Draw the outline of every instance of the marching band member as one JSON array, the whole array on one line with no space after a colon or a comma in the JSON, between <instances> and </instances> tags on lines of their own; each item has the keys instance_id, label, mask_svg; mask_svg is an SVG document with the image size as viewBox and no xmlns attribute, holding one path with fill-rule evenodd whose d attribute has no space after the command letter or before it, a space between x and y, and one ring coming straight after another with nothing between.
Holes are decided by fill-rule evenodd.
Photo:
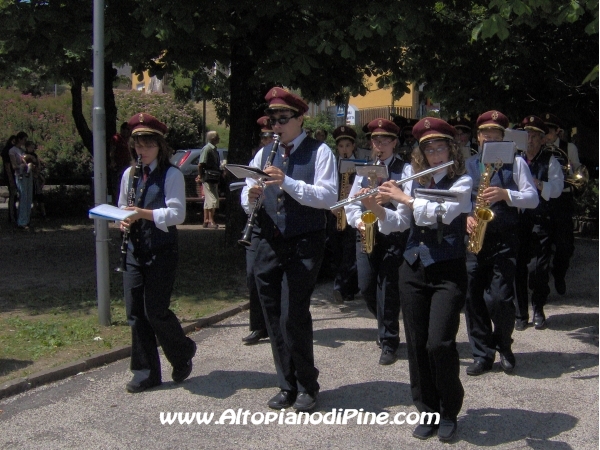
<instances>
[{"instance_id":1,"label":"marching band member","mask_svg":"<svg viewBox=\"0 0 600 450\"><path fill-rule=\"evenodd\" d=\"M457 130L441 119L428 117L419 121L412 130L419 143L419 150L414 151L412 165L407 168L405 175L408 176L453 160L453 166L405 183L401 189L389 181L380 187L382 194L397 202L397 211L381 207L376 200L369 196L363 200L364 205L372 210L380 220L380 232L385 233L410 229L404 256L405 261L399 268L399 287L402 294L402 311L407 343L412 397L415 405L420 412L440 413L441 419L439 425L418 425L413 432L413 436L420 439L429 439L437 431L439 440L448 441L454 438L457 428L457 416L462 406L464 392L459 376L459 358L455 341L459 326L460 312L465 301L467 278L465 259L465 219L471 208L472 180L466 173L462 154L454 138ZM445 189L456 193L456 200L446 201L441 209L438 203L415 197L414 188L427 186L431 189Z\"/></svg>"},{"instance_id":2,"label":"marching band member","mask_svg":"<svg viewBox=\"0 0 600 450\"><path fill-rule=\"evenodd\" d=\"M334 283L333 296L337 304L354 299L354 295L358 292L358 280L356 262L356 229L347 225L345 211L341 208L334 212L336 220L336 230L333 234L333 252L338 260ZM333 131L332 135L336 142L336 148L339 159L346 159L355 158L355 142L357 135L353 129L347 126L340 126ZM339 173L339 199L347 198L354 180L356 173Z\"/></svg>"},{"instance_id":3,"label":"marching band member","mask_svg":"<svg viewBox=\"0 0 600 450\"><path fill-rule=\"evenodd\" d=\"M168 128L150 114L142 113L133 116L128 122L131 133L131 152L134 160L141 158L139 170L143 175L132 167L125 170L121 182L119 207L134 211L134 215L121 222L121 230L129 229L130 236L126 256L126 269L123 273L123 283L127 317L132 333L131 367L134 377L125 387L129 393L138 393L161 384L160 361L157 346L157 339L173 368L172 379L177 383L184 381L192 372L192 360L196 351L196 343L185 335L178 319L169 308L178 260L177 232L176 225L183 223L186 211L184 178L180 170L169 163L171 152L164 137Z\"/></svg>"},{"instance_id":4,"label":"marching band member","mask_svg":"<svg viewBox=\"0 0 600 450\"><path fill-rule=\"evenodd\" d=\"M264 316L258 295L253 270L255 258L255 249L251 245L246 247L246 264L247 284L249 291L249 320L250 334L241 339L245 345L252 345L257 343L262 339L268 337ZM253 153L253 157L259 149L263 148L273 142L274 133L270 125L268 116L263 116L257 120L257 124L261 127L260 134L260 147ZM247 185L243 192L247 192Z\"/></svg>"},{"instance_id":5,"label":"marching band member","mask_svg":"<svg viewBox=\"0 0 600 450\"><path fill-rule=\"evenodd\" d=\"M530 171L522 158L517 157L512 164L504 164L499 170L484 177L480 153L468 159L466 164L467 172L473 180L472 201L476 207L482 179L488 180L488 186L481 193L482 201L487 202L495 217L487 224L482 247L477 254L467 252L468 291L466 301L465 316L474 362L466 368L467 375L479 375L492 369L497 350L500 355L502 369L507 373L512 372L515 365L515 357L511 348L515 317L514 301L515 297L514 284L518 246L518 208L535 208L539 202ZM488 111L478 117L476 124L479 147L483 149L484 143L490 141L502 141L505 129L509 127L509 119L499 111ZM477 220L472 214L467 219L467 231L471 236L477 229Z\"/></svg>"},{"instance_id":6,"label":"marching band member","mask_svg":"<svg viewBox=\"0 0 600 450\"><path fill-rule=\"evenodd\" d=\"M400 293L398 289L398 268L402 262L407 233L395 232L387 235L375 232L375 244L371 255L364 252L359 232L357 236L356 255L359 287L369 310L378 320L378 343L381 347L380 365L390 365L398 360L399 333ZM380 118L372 121L368 124L373 152L377 157L377 161L388 166L388 180L400 180L405 164L394 152L398 139L399 126L388 120ZM366 208L358 202L345 206L348 224L361 232L365 231L362 215ZM367 177L356 176L349 197L355 196L360 189L369 187L369 181ZM395 206L389 202L389 196L379 195L375 198L379 204L393 210Z\"/></svg>"},{"instance_id":7,"label":"marching band member","mask_svg":"<svg viewBox=\"0 0 600 450\"><path fill-rule=\"evenodd\" d=\"M472 134L472 126L471 122L467 119L463 117L458 116L449 120L448 123L453 126L457 131L457 141L461 149L465 161L472 156L477 153L477 148L473 148L471 140Z\"/></svg>"},{"instance_id":8,"label":"marching band member","mask_svg":"<svg viewBox=\"0 0 600 450\"><path fill-rule=\"evenodd\" d=\"M521 123L522 127L528 134L528 149L522 156L528 165L538 192L539 202L537 208L521 211L519 225L519 239L520 245L517 261L517 272L515 280L516 292L516 316L515 329L521 331L527 327L529 319L528 309L529 297L528 288L532 289L531 301L533 310L533 323L536 330L545 329L546 319L543 308L550 292L549 284L549 263L551 255L550 234L551 227L550 200L560 196L564 187L564 177L561 166L551 153L543 148L544 140L547 128L543 120L536 116L531 115L524 118Z\"/></svg>"},{"instance_id":9,"label":"marching band member","mask_svg":"<svg viewBox=\"0 0 600 450\"><path fill-rule=\"evenodd\" d=\"M294 408L299 411L308 411L315 407L319 389L318 372L314 362L312 317L309 310L311 297L323 257L326 232L326 210L337 201L337 173L334 155L328 145L307 137L302 128L304 114L309 107L300 97L276 86L265 96L268 106L266 112L274 132L280 136L281 144L271 160L272 143L258 151L250 166L264 170L270 177L262 188L254 179L247 178L248 190L242 193L242 205L253 205L261 195L263 200L252 236L252 245L255 249L254 275L261 304L264 312L280 389L279 393L267 402L272 409Z\"/></svg>"}]
</instances>

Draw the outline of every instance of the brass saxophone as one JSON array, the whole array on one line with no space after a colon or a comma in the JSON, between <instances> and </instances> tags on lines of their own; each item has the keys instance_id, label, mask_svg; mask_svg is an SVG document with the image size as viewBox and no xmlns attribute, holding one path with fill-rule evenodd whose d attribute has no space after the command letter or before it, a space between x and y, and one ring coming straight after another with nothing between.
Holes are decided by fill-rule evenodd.
<instances>
[{"instance_id":1,"label":"brass saxophone","mask_svg":"<svg viewBox=\"0 0 600 450\"><path fill-rule=\"evenodd\" d=\"M371 254L375 244L375 227L377 220L376 216L371 210L367 210L362 213L361 218L365 228L361 235L362 253ZM374 189L377 182L377 178L375 172L371 172L368 177L369 181L369 188ZM378 158L376 165L382 164Z\"/></svg>"},{"instance_id":2,"label":"brass saxophone","mask_svg":"<svg viewBox=\"0 0 600 450\"><path fill-rule=\"evenodd\" d=\"M347 172L341 175L341 183L340 187L338 200L342 200L348 197L349 193L349 187L351 187L349 182L351 173ZM342 207L336 213L336 227L338 231L343 231L347 225L347 221L345 211Z\"/></svg>"},{"instance_id":3,"label":"brass saxophone","mask_svg":"<svg viewBox=\"0 0 600 450\"><path fill-rule=\"evenodd\" d=\"M467 248L471 253L478 254L481 250L483 245L487 223L494 219L494 213L489 207L489 202L485 201L482 196L484 190L490 186L490 182L494 172L495 172L493 164L485 164L485 171L482 173L476 199L476 204L474 210L474 215L477 220L477 223L475 228L470 235Z\"/></svg>"}]
</instances>

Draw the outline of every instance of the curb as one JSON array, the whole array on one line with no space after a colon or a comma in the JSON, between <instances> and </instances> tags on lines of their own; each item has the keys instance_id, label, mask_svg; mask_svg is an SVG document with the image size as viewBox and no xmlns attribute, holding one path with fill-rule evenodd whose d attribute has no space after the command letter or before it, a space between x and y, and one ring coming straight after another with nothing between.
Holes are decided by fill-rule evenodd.
<instances>
[{"instance_id":1,"label":"curb","mask_svg":"<svg viewBox=\"0 0 600 450\"><path fill-rule=\"evenodd\" d=\"M78 374L82 372L130 357L131 351L131 346L123 346L111 350L93 355L87 358L46 370L24 378L18 378L8 382L0 386L0 399L16 395L37 387L64 379ZM222 310L200 319L188 325L182 326L185 334L198 331L235 315L249 308L249 301L230 307Z\"/></svg>"}]
</instances>

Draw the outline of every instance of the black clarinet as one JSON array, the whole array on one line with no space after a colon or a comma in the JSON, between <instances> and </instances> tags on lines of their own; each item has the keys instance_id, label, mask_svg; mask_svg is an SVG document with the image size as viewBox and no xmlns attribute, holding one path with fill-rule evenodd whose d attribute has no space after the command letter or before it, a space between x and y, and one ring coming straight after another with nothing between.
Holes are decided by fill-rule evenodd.
<instances>
[{"instance_id":1,"label":"black clarinet","mask_svg":"<svg viewBox=\"0 0 600 450\"><path fill-rule=\"evenodd\" d=\"M142 166L141 156L138 156L135 167L131 187L129 190L127 200L127 207L135 206L135 201L137 186L139 182L140 175ZM120 272L126 272L127 250L128 249L129 237L130 228L128 226L123 233L123 237L121 247L121 265L114 270Z\"/></svg>"},{"instance_id":2,"label":"black clarinet","mask_svg":"<svg viewBox=\"0 0 600 450\"><path fill-rule=\"evenodd\" d=\"M246 247L250 246L252 233L258 214L264 198L265 181L262 177L257 180L259 186L263 187L263 192L257 197L248 217L248 220L244 229L242 238L237 242ZM275 133L272 149L266 162L263 171L273 164L272 163L277 153L280 142L280 136Z\"/></svg>"}]
</instances>

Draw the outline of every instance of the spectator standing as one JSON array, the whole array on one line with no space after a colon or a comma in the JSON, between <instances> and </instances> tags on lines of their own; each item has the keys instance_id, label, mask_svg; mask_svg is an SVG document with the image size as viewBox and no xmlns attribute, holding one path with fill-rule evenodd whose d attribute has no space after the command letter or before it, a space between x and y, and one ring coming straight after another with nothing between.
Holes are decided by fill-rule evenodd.
<instances>
[{"instance_id":1,"label":"spectator standing","mask_svg":"<svg viewBox=\"0 0 600 450\"><path fill-rule=\"evenodd\" d=\"M207 134L208 143L203 147L198 164L198 176L195 180L203 183L204 198L204 219L203 228L211 227L217 229L218 226L215 222L214 216L219 204L218 185L220 178L220 161L219 154L216 147L220 140L219 134L215 131L209 131Z\"/></svg>"},{"instance_id":2,"label":"spectator standing","mask_svg":"<svg viewBox=\"0 0 600 450\"><path fill-rule=\"evenodd\" d=\"M15 183L17 188L19 198L17 210L17 228L23 230L28 230L29 226L31 211L33 184L33 179L30 173L27 173L27 164L24 158L25 153L24 150L28 135L22 131L17 134L15 141L15 145L9 150L9 155L14 174Z\"/></svg>"},{"instance_id":3,"label":"spectator standing","mask_svg":"<svg viewBox=\"0 0 600 450\"><path fill-rule=\"evenodd\" d=\"M42 172L42 163L35 151L36 149L36 144L31 141L26 141L25 148L26 156L31 158L33 183L33 203L36 213L45 219L46 215L43 193L43 187L45 184L45 178Z\"/></svg>"},{"instance_id":4,"label":"spectator standing","mask_svg":"<svg viewBox=\"0 0 600 450\"><path fill-rule=\"evenodd\" d=\"M8 218L9 223L16 223L17 211L16 207L17 189L14 177L14 170L11 163L9 155L9 150L16 144L16 136L12 135L7 141L2 151L2 157L4 173L9 193L8 202L9 202L8 209L9 213Z\"/></svg>"}]
</instances>

